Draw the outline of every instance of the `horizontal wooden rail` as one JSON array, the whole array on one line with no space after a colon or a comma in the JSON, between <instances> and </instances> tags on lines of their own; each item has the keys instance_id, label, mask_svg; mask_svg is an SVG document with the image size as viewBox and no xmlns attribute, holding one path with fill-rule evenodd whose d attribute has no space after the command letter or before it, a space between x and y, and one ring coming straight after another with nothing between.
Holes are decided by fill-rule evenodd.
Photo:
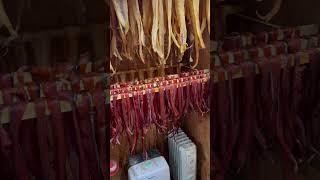
<instances>
[{"instance_id":1,"label":"horizontal wooden rail","mask_svg":"<svg viewBox=\"0 0 320 180\"><path fill-rule=\"evenodd\" d=\"M107 73L101 73L96 75L95 75L91 77L95 86L97 84L104 80L105 77L107 77ZM57 87L61 87L63 85L67 87L68 88L64 90L71 90L71 82L70 82L66 80L62 81L63 80L58 80L56 81ZM81 79L79 83L80 91L82 91L86 90L84 86L84 83ZM1 89L0 91L0 105L4 104L3 99L3 93ZM43 91L40 87L40 96L41 98L45 98L45 94L44 96ZM25 86L25 90L27 87L28 86Z\"/></svg>"},{"instance_id":2,"label":"horizontal wooden rail","mask_svg":"<svg viewBox=\"0 0 320 180\"><path fill-rule=\"evenodd\" d=\"M173 83L177 88L180 87L184 87L188 85L190 85L193 80L200 82L198 83L203 83L208 81L210 78L210 74L208 69L206 73L202 75L202 77L191 79L183 81L182 79L178 80L180 78L172 80L173 81L177 80L175 81L177 82ZM118 100L122 99L124 94L126 94L126 96L125 98L129 97L133 97L136 92L137 91L134 91L130 93L118 94L114 95L110 95L110 101L117 100ZM155 93L159 92L160 90L159 85L158 87L151 88L151 89L146 87L142 89L146 89L141 91L143 92L141 93L146 94L148 89Z\"/></svg>"},{"instance_id":3,"label":"horizontal wooden rail","mask_svg":"<svg viewBox=\"0 0 320 180\"><path fill-rule=\"evenodd\" d=\"M25 120L32 119L36 118L35 104L34 102L31 102L27 103L26 109L23 116L22 120ZM9 123L10 121L10 107L5 107L0 113L0 122L3 124ZM67 101L60 101L60 104L61 112L70 112L72 109L72 105ZM109 90L105 90L106 96L106 100L105 98L106 104L109 103L109 94L110 94ZM45 111L46 115L50 115L51 113L48 107L46 102L46 109ZM81 98L81 94L76 97ZM102 99L101 101L103 101Z\"/></svg>"},{"instance_id":4,"label":"horizontal wooden rail","mask_svg":"<svg viewBox=\"0 0 320 180\"><path fill-rule=\"evenodd\" d=\"M149 67L151 68L139 69L134 70L120 71L115 73L114 75L129 74L133 72L146 71L153 71L158 69L161 67ZM167 65L165 66L166 70L168 68L176 68L184 66L184 64L180 63L178 64L170 66L172 65Z\"/></svg>"},{"instance_id":5,"label":"horizontal wooden rail","mask_svg":"<svg viewBox=\"0 0 320 180\"><path fill-rule=\"evenodd\" d=\"M310 62L309 55L307 52L299 52L298 54L299 58L297 59L300 59L300 65L308 64ZM241 70L240 69L237 73L233 74L233 75L232 79L242 78L243 76L243 74ZM217 77L218 72L212 71L214 72L211 72L214 78L214 83L219 82L218 75ZM288 54L288 56L294 60L296 55L294 54ZM257 65L256 68L256 74L259 74L259 69ZM228 80L227 72L225 72L225 79ZM292 65L291 63L292 66L297 65L293 63ZM316 49L319 51L320 51L320 48ZM294 62L293 60L292 62Z\"/></svg>"},{"instance_id":6,"label":"horizontal wooden rail","mask_svg":"<svg viewBox=\"0 0 320 180\"><path fill-rule=\"evenodd\" d=\"M35 106L34 102L31 102L27 104L26 109L25 111L22 119L24 120L36 118ZM1 113L1 123L4 124L9 123L10 121L10 109L11 108L7 107L3 109ZM65 101L60 101L60 104L61 112L68 112L72 110L71 105L71 104ZM47 106L46 107L46 115L50 115L50 112Z\"/></svg>"},{"instance_id":7,"label":"horizontal wooden rail","mask_svg":"<svg viewBox=\"0 0 320 180\"><path fill-rule=\"evenodd\" d=\"M27 107L25 112L23 116L23 120L29 119L36 118L35 107L34 102L29 102L27 105ZM300 61L300 65L308 64L310 62L309 55L307 52L300 52L296 54L288 54L291 58L295 58L298 54ZM10 111L8 107L2 110L0 118L2 124L3 123L9 123L10 121ZM68 112L72 110L72 108L71 104L65 101L60 101L61 112ZM243 75L241 71L237 72L239 73L234 74L232 78L234 79L243 77ZM213 72L214 82L219 82L216 74L218 73L213 71L212 74ZM106 96L109 98L110 93L109 90L106 90ZM46 106L46 114L49 115L50 115L50 111ZM260 68L256 67L256 73L259 74L259 69ZM320 47L316 50L320 51ZM2 100L1 98L2 96L0 96L0 101ZM293 63L292 65L298 65ZM110 100L106 100L107 103ZM227 77L226 75L226 79L228 79ZM0 94L1 95L1 91Z\"/></svg>"}]
</instances>

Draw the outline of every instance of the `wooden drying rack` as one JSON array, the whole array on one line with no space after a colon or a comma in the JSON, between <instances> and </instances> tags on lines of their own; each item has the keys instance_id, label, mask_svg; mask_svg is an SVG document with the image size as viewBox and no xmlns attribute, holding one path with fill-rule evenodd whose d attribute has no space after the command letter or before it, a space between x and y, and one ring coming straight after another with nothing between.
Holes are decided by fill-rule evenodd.
<instances>
[{"instance_id":1,"label":"wooden drying rack","mask_svg":"<svg viewBox=\"0 0 320 180\"><path fill-rule=\"evenodd\" d=\"M298 54L300 58L299 58L300 60L299 65L309 64L308 63L310 62L309 55L307 52L297 52L300 54ZM241 70L237 71L234 75L233 73L232 79L236 79L244 77L243 76L243 74ZM214 78L214 81L215 83L219 81L217 74L219 73L215 72L211 72ZM290 62L292 62L291 66L293 66L295 65L294 58L295 58L295 54L288 54L293 61ZM260 74L258 66L256 66L256 74ZM227 72L225 72L225 79L228 80ZM320 48L316 48L317 51L320 51ZM282 68L284 68L283 66Z\"/></svg>"},{"instance_id":2,"label":"wooden drying rack","mask_svg":"<svg viewBox=\"0 0 320 180\"><path fill-rule=\"evenodd\" d=\"M208 81L210 79L210 75L209 70L203 70L205 71L204 74L198 75L191 75L194 77L190 79L187 79L183 77L170 80L166 80L169 82L171 81L170 85L171 84L173 84L177 86L178 87L184 87L188 85L190 85L192 80L196 80L200 82L198 83L203 83ZM132 92L134 93L124 93L127 94L125 97L123 95L125 94L115 94L110 96L110 101L123 99L122 98L132 97L137 91ZM152 90L151 91L156 93L160 91L160 90L159 86L162 84L157 83L157 86L152 88L145 86L147 85L142 85L144 90L139 90L142 91L142 94L146 94L148 90Z\"/></svg>"},{"instance_id":3,"label":"wooden drying rack","mask_svg":"<svg viewBox=\"0 0 320 180\"><path fill-rule=\"evenodd\" d=\"M94 85L98 84L100 82L104 80L102 79L108 75L105 73L101 73L94 76L92 76L92 78ZM62 85L67 88L64 90L71 90L71 86L72 86L70 81L64 80L62 81L57 81L55 82L57 86L57 87L61 87ZM83 79L82 81L81 79L79 83L80 91L84 91L85 90L84 85ZM0 92L0 105L2 105L4 104L3 99L3 95L1 89ZM40 87L40 98L45 98L45 96L42 89ZM27 87L25 86L24 88L26 89ZM11 88L14 89L16 88Z\"/></svg>"},{"instance_id":4,"label":"wooden drying rack","mask_svg":"<svg viewBox=\"0 0 320 180\"><path fill-rule=\"evenodd\" d=\"M161 68L159 67L151 67L146 69L142 69L123 71L117 72L112 76L114 77L116 82L125 82L138 80L142 80L150 78L154 78L152 77L157 74L155 73L153 73ZM171 68L175 68L176 70L176 74L179 74L181 71L181 67L186 66L182 63L178 63L180 64L171 65L167 65L166 64L165 69ZM148 77L145 77L145 74L146 72ZM128 75L130 76L128 79Z\"/></svg>"},{"instance_id":5,"label":"wooden drying rack","mask_svg":"<svg viewBox=\"0 0 320 180\"><path fill-rule=\"evenodd\" d=\"M26 110L24 114L22 119L25 120L29 119L36 118L35 107L35 106L34 102L29 102L27 105ZM4 108L1 113L0 119L2 124L9 123L10 121L9 108ZM309 59L309 54L306 52L301 52L299 53L300 59L300 65L307 64L310 62ZM71 104L65 101L60 101L61 112L70 112L72 109ZM243 77L243 75L241 71L237 72L239 73L234 74L232 78L234 79ZM215 77L216 72L212 72L214 77L214 82L218 82L218 79L216 75ZM46 110L46 114L50 116L50 112L47 107ZM110 94L109 90L106 90L106 94L109 95L111 95ZM256 68L256 73L259 74L259 70L260 69ZM320 48L317 48L318 51L320 51ZM293 53L291 57L294 58L294 57ZM132 71L127 71L130 72ZM122 72L125 73L127 72Z\"/></svg>"},{"instance_id":6,"label":"wooden drying rack","mask_svg":"<svg viewBox=\"0 0 320 180\"><path fill-rule=\"evenodd\" d=\"M22 118L22 120L26 120L36 118L35 104L34 102L30 102L26 105L26 109ZM6 108L2 109L0 119L2 124L5 124L10 122L10 111L9 107L4 107ZM72 105L67 101L60 101L60 104L61 112L68 112L72 111ZM45 106L46 104L45 113L46 115L50 115L51 114L46 101ZM106 95L110 95L109 90L105 90ZM78 95L79 98L81 98L81 95Z\"/></svg>"},{"instance_id":7,"label":"wooden drying rack","mask_svg":"<svg viewBox=\"0 0 320 180\"><path fill-rule=\"evenodd\" d=\"M35 102L29 102L26 107L22 120L24 120L36 118L35 106ZM0 113L0 121L3 125L10 122L10 111L9 107L4 107ZM116 73L118 75L122 76L126 76L126 74L130 74L143 71L144 72L149 71L153 71L158 69L157 67L153 67L150 69L144 69L128 71L124 71ZM69 112L73 109L70 103L66 101L60 101L60 104L61 112ZM25 83L32 82L32 77L31 73L27 72L26 71L23 75ZM177 72L180 72L181 66L183 66L183 64L177 64L179 65L167 66L165 67L168 68L177 68ZM91 72L92 66L90 63L86 67L86 72ZM109 90L104 91L106 92L107 102L109 102L110 94ZM17 75L13 75L14 84L17 84L18 80L17 79ZM0 105L3 104L2 93L0 90ZM46 109L46 115L51 115L50 111L47 106ZM83 88L83 84L81 81L80 86L80 88L84 89ZM105 73L101 73L105 75L107 74ZM42 92L41 89L40 92Z\"/></svg>"},{"instance_id":8,"label":"wooden drying rack","mask_svg":"<svg viewBox=\"0 0 320 180\"><path fill-rule=\"evenodd\" d=\"M28 103L27 104L26 109L22 119L24 120L36 118L35 105L35 103L34 102L30 102ZM9 123L10 121L10 111L9 107L4 107L0 113L0 120L2 124ZM60 101L60 104L61 112L70 112L72 109L72 107L70 103L66 101ZM105 73L103 73L98 76L94 77L94 82L95 84L102 80L103 76L107 74ZM109 102L108 99L110 94L109 90L105 90L105 93L107 98L107 102ZM1 90L0 93L0 105L3 104L3 98ZM84 90L84 86L82 80L80 82L80 90ZM46 115L50 115L50 111L46 105ZM62 82L68 84L68 88L71 89L71 83L69 82ZM40 96L45 98L43 94L43 92L40 88ZM81 98L81 95L77 95L78 98Z\"/></svg>"}]
</instances>

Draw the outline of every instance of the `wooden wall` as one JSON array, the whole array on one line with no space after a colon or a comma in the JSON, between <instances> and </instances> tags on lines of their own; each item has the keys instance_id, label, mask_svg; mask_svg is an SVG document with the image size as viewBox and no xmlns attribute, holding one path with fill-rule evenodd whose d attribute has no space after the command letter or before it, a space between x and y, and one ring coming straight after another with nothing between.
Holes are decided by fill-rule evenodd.
<instances>
[{"instance_id":1,"label":"wooden wall","mask_svg":"<svg viewBox=\"0 0 320 180\"><path fill-rule=\"evenodd\" d=\"M16 70L20 67L24 65L48 66L60 62L78 63L80 54L87 52L89 52L93 61L104 59L106 56L106 44L105 46L106 39L105 24L90 24L92 25L80 26L71 26L59 29L55 29L38 32L28 33L30 32L22 33L20 34L24 37L8 48L8 54L4 56L0 56L0 70L3 72L11 72Z\"/></svg>"},{"instance_id":2,"label":"wooden wall","mask_svg":"<svg viewBox=\"0 0 320 180\"><path fill-rule=\"evenodd\" d=\"M210 178L210 113L208 113L202 116L199 114L195 112L188 114L188 118L186 118L185 123L183 127L185 131L196 145L197 147L197 170L198 176L197 180L209 180Z\"/></svg>"},{"instance_id":3,"label":"wooden wall","mask_svg":"<svg viewBox=\"0 0 320 180\"><path fill-rule=\"evenodd\" d=\"M15 29L17 27L19 18L21 23L18 33L18 38L11 42L6 50L1 49L0 54L0 72L11 72L24 65L28 65L49 66L57 62L66 62L77 63L79 59L80 54L89 51L93 60L100 59L104 59L106 55L106 29L107 25L106 6L103 0L99 1L81 0L45 0L47 1L35 0L30 1L24 0L3 0L4 7L9 18ZM2 26L0 33L1 40L9 35Z\"/></svg>"}]
</instances>

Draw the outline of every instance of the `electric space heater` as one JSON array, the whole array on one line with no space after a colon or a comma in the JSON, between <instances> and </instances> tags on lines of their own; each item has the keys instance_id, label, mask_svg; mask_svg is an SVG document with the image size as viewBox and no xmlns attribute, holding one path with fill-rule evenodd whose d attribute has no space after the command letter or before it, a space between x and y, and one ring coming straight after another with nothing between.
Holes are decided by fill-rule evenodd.
<instances>
[{"instance_id":1,"label":"electric space heater","mask_svg":"<svg viewBox=\"0 0 320 180\"><path fill-rule=\"evenodd\" d=\"M129 180L170 180L170 172L169 167L166 161L163 156L161 156L159 152L156 150L151 150L147 152L148 154L148 158L146 161L143 154L139 154L129 157L129 168L128 172Z\"/></svg>"},{"instance_id":2,"label":"electric space heater","mask_svg":"<svg viewBox=\"0 0 320 180\"><path fill-rule=\"evenodd\" d=\"M170 169L172 176L174 180L196 180L196 163L197 159L196 154L196 146L181 129L180 129L176 132L170 133L168 137L169 155L169 159Z\"/></svg>"}]
</instances>

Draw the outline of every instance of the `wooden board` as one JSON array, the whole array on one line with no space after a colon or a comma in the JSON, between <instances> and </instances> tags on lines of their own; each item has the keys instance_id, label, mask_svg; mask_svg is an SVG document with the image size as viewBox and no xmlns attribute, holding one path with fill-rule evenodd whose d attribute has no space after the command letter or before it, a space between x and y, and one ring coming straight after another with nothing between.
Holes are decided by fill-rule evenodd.
<instances>
[{"instance_id":1,"label":"wooden board","mask_svg":"<svg viewBox=\"0 0 320 180\"><path fill-rule=\"evenodd\" d=\"M308 53L304 52L300 52L299 55L300 62L299 66L300 65L308 64L310 62L309 55ZM240 69L237 73L233 74L232 78L235 79L244 77L243 76L243 74L241 70ZM218 82L219 80L216 72L212 72L212 74L214 78L214 82ZM256 74L259 74L259 69L257 65L256 68ZM227 71L225 74L225 78L226 80L228 79L227 75ZM294 61L293 60L291 66L292 66L296 65ZM294 59L295 57L292 53L290 57ZM215 61L213 56L210 57L213 59L213 63ZM317 48L317 51L320 51L320 48ZM214 69L213 67L212 69Z\"/></svg>"},{"instance_id":2,"label":"wooden board","mask_svg":"<svg viewBox=\"0 0 320 180\"><path fill-rule=\"evenodd\" d=\"M184 130L189 137L195 143L197 147L197 180L209 180L210 178L210 113L208 113L202 116L199 113L193 112L186 116L183 127Z\"/></svg>"}]
</instances>

